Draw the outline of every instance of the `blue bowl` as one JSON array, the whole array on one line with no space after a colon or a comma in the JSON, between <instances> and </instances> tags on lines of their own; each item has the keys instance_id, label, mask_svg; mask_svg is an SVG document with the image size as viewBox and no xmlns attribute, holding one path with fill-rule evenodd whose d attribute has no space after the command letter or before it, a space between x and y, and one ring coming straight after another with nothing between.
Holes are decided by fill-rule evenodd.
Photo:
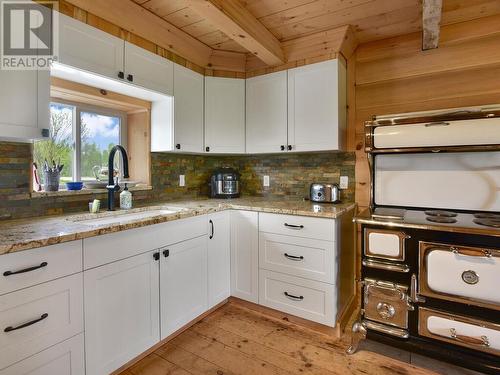
<instances>
[{"instance_id":1,"label":"blue bowl","mask_svg":"<svg viewBox=\"0 0 500 375\"><path fill-rule=\"evenodd\" d=\"M76 191L77 190L81 190L83 187L83 182L66 182L67 191L68 190L72 190Z\"/></svg>"}]
</instances>

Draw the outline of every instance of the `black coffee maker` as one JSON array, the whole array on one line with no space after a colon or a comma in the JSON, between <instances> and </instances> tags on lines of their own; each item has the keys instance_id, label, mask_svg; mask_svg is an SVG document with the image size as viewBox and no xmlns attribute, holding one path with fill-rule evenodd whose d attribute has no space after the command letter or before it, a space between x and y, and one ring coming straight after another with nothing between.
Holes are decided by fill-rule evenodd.
<instances>
[{"instance_id":1,"label":"black coffee maker","mask_svg":"<svg viewBox=\"0 0 500 375\"><path fill-rule=\"evenodd\" d=\"M210 198L238 198L240 195L240 174L235 170L231 168L227 167L223 167L215 170L212 175L210 181Z\"/></svg>"}]
</instances>

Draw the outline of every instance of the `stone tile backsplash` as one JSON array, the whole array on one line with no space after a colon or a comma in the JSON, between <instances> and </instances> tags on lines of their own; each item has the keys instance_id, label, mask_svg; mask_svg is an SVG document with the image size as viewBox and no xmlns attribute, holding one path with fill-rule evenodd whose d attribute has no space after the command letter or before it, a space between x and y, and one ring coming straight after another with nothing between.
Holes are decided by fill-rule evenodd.
<instances>
[{"instance_id":1,"label":"stone tile backsplash","mask_svg":"<svg viewBox=\"0 0 500 375\"><path fill-rule=\"evenodd\" d=\"M241 174L241 191L243 196L253 196L290 199L308 196L309 183L314 182L339 182L340 175L349 176L349 188L342 191L343 201L350 202L354 201L355 171L355 153L343 153L323 152L321 153L248 155L221 156L211 155L192 155L161 153L152 153L152 190L138 192L134 192L134 200L136 204L179 199L207 197L209 192L208 182L212 171L217 167L228 166L239 170ZM0 142L0 219L18 218L75 212L86 210L88 201L95 198L106 200L106 194L44 197L32 198L30 193L31 165L31 144ZM186 175L186 187L179 187L179 174ZM263 188L263 178L266 174L270 176L270 187Z\"/></svg>"}]
</instances>

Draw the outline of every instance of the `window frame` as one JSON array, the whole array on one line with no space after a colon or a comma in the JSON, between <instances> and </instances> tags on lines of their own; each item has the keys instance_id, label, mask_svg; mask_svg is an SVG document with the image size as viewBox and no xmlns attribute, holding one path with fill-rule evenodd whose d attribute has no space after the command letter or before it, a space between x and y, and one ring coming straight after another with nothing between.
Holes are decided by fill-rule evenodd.
<instances>
[{"instance_id":1,"label":"window frame","mask_svg":"<svg viewBox=\"0 0 500 375\"><path fill-rule=\"evenodd\" d=\"M119 143L127 150L127 138L128 134L127 123L127 113L117 110L109 108L96 106L93 105L55 98L51 98L50 105L57 104L73 107L72 124L72 146L73 154L72 177L73 181L81 181L81 151L82 147L81 136L81 112L88 112L100 115L112 117L116 117L120 119L119 128ZM122 173L122 162L120 157L119 161L120 173Z\"/></svg>"}]
</instances>

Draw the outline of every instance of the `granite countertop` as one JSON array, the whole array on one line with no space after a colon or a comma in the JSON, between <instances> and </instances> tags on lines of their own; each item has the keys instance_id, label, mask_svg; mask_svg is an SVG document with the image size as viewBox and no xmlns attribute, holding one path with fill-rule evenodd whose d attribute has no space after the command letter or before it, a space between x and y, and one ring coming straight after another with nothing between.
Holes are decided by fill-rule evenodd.
<instances>
[{"instance_id":1,"label":"granite countertop","mask_svg":"<svg viewBox=\"0 0 500 375\"><path fill-rule=\"evenodd\" d=\"M86 213L51 217L11 220L0 222L0 255L45 246L101 235L144 226L221 211L231 209L239 209L252 211L333 219L354 208L356 203L326 204L317 204L303 200L283 200L259 198L240 198L229 200L196 200L174 201L132 209L124 212L119 210L111 212L104 211L98 214L90 214ZM160 215L128 221L91 225L81 223L82 220L102 218L128 213L133 213L170 208L181 210L172 214Z\"/></svg>"}]
</instances>

